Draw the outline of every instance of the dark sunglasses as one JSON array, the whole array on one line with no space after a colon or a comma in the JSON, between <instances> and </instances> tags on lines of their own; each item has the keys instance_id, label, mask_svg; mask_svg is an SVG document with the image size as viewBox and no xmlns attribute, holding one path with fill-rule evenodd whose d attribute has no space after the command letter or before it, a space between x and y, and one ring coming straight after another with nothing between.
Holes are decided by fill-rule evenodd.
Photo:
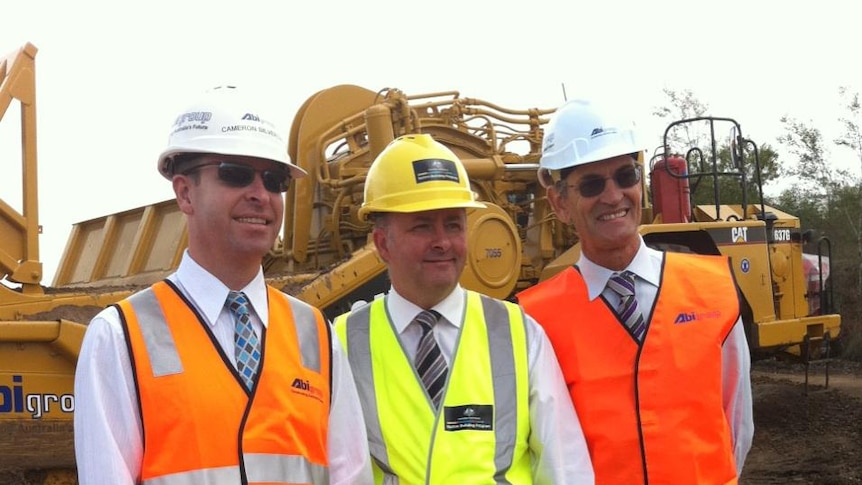
<instances>
[{"instance_id":1,"label":"dark sunglasses","mask_svg":"<svg viewBox=\"0 0 862 485\"><path fill-rule=\"evenodd\" d=\"M228 186L237 188L249 186L254 180L257 171L252 167L247 165L229 162L217 162L213 163L206 163L191 167L183 172L185 176L196 170L208 167L218 167L218 179ZM290 173L286 170L265 170L260 172L264 187L268 191L274 193L282 193L287 191L290 180Z\"/></svg>"},{"instance_id":2,"label":"dark sunglasses","mask_svg":"<svg viewBox=\"0 0 862 485\"><path fill-rule=\"evenodd\" d=\"M588 175L582 178L577 185L568 185L566 187L577 188L581 196L587 198L595 197L601 194L605 189L607 180L613 179L619 188L626 189L634 186L641 181L641 173L640 166L636 165L619 168L611 177L604 177L597 175Z\"/></svg>"}]
</instances>

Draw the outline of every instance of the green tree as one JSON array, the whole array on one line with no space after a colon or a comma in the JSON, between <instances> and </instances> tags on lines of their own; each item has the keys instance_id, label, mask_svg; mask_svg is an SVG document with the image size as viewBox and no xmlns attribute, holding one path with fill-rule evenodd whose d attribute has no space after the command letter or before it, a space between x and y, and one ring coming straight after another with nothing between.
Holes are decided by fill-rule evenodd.
<instances>
[{"instance_id":1,"label":"green tree","mask_svg":"<svg viewBox=\"0 0 862 485\"><path fill-rule=\"evenodd\" d=\"M736 146L736 137L740 135L740 129L734 122L725 120L708 121L702 120L671 126L675 121L696 119L707 117L708 105L700 101L691 90L675 91L665 87L666 105L653 108L653 115L665 121L670 128L665 132L668 153L682 155L687 161L691 194L692 205L739 204L744 200L751 205L762 202L758 182L765 184L775 180L780 175L778 153L768 145L757 146L753 141L743 143L736 151L740 154L735 161L731 154L731 146ZM728 137L724 140L715 140L716 133L723 134L727 128ZM758 161L760 170L758 179Z\"/></svg>"},{"instance_id":2,"label":"green tree","mask_svg":"<svg viewBox=\"0 0 862 485\"><path fill-rule=\"evenodd\" d=\"M838 118L844 129L841 136L833 141L836 145L852 149L861 164L862 162L862 129L860 129L860 120L862 120L862 106L859 99L859 93L850 91L845 87L839 87L839 93L845 104L846 116ZM851 206L843 206L848 223L856 238L857 257L860 265L858 270L857 289L862 291L862 184L858 180L853 187L858 204ZM852 215L845 207L856 207Z\"/></svg>"},{"instance_id":3,"label":"green tree","mask_svg":"<svg viewBox=\"0 0 862 485\"><path fill-rule=\"evenodd\" d=\"M830 240L834 249L830 276L835 293L835 300L842 316L842 357L862 361L862 303L859 298L860 292L859 288L861 271L860 266L859 243L860 212L859 208L862 204L862 199L858 184L849 184L836 189L833 199L836 209L833 213L833 217L824 224L824 233Z\"/></svg>"},{"instance_id":4,"label":"green tree","mask_svg":"<svg viewBox=\"0 0 862 485\"><path fill-rule=\"evenodd\" d=\"M862 224L862 199L858 183L854 181L847 171L838 169L832 164L820 130L785 115L781 119L786 133L778 138L795 160L785 165L785 175L794 182L779 197L780 208L800 217L804 228L817 228L817 236L828 237L832 250L830 283L835 292L835 302L842 315L843 346L848 354L862 355L862 341L858 333L858 318L862 311L859 296L862 272L859 267L862 238L860 231ZM851 147L854 142L851 129L849 136L845 136L846 145ZM812 244L804 249L813 253L822 247ZM852 102L849 107L852 114L853 106ZM820 237L814 237L815 244Z\"/></svg>"},{"instance_id":5,"label":"green tree","mask_svg":"<svg viewBox=\"0 0 862 485\"><path fill-rule=\"evenodd\" d=\"M846 184L850 177L846 170L836 169L829 161L829 152L824 143L821 131L817 128L786 115L781 117L780 122L784 125L785 133L777 138L779 143L785 146L790 154L795 158L795 162L784 165L782 175L796 181L794 185L794 191L803 188L825 196L824 202L828 202L832 193L836 188Z\"/></svg>"},{"instance_id":6,"label":"green tree","mask_svg":"<svg viewBox=\"0 0 862 485\"><path fill-rule=\"evenodd\" d=\"M853 150L858 160L862 163L862 129L859 128L862 121L862 104L860 104L859 93L851 92L845 87L839 87L839 93L845 104L847 115L839 118L839 122L843 125L844 131L840 137L834 140L835 144Z\"/></svg>"},{"instance_id":7,"label":"green tree","mask_svg":"<svg viewBox=\"0 0 862 485\"><path fill-rule=\"evenodd\" d=\"M823 224L834 219L836 206L833 202L839 188L846 184L847 174L835 168L828 161L828 151L824 144L821 131L817 128L785 115L780 119L785 131L777 140L786 148L793 160L782 165L782 177L793 182L778 196L783 210L796 214L800 211L807 212L806 224L812 225L816 219Z\"/></svg>"},{"instance_id":8,"label":"green tree","mask_svg":"<svg viewBox=\"0 0 862 485\"><path fill-rule=\"evenodd\" d=\"M666 121L668 125L672 122L680 120L698 118L703 116L707 113L709 106L699 100L691 90L686 89L679 92L665 87L663 91L667 100L666 104L653 108L652 115ZM682 130L673 130L668 133L667 144L671 153L678 152L685 147L702 146L705 142L703 134L696 132L690 124L681 125ZM659 146L663 145L664 139L658 141Z\"/></svg>"},{"instance_id":9,"label":"green tree","mask_svg":"<svg viewBox=\"0 0 862 485\"><path fill-rule=\"evenodd\" d=\"M731 145L727 143L718 147L716 169L717 174L724 174L716 177L704 176L692 179L692 203L696 205L707 204L715 204L714 182L717 181L719 203L726 204L740 204L744 201L748 204L768 203L767 199L762 201L761 187L778 179L780 172L778 154L770 145L764 144L755 148L750 145L744 148L743 156L735 166L731 154Z\"/></svg>"}]
</instances>

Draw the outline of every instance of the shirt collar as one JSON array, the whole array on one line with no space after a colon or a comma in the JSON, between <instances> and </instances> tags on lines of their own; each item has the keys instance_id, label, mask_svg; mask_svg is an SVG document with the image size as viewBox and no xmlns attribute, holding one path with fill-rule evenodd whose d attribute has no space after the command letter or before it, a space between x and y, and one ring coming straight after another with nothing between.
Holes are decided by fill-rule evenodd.
<instances>
[{"instance_id":1,"label":"shirt collar","mask_svg":"<svg viewBox=\"0 0 862 485\"><path fill-rule=\"evenodd\" d=\"M657 288L659 284L663 257L662 253L646 246L641 236L640 238L640 246L634 258L625 269L633 273L643 280ZM577 266L588 288L589 300L592 301L602 293L614 271L601 266L590 260L581 251Z\"/></svg>"},{"instance_id":2,"label":"shirt collar","mask_svg":"<svg viewBox=\"0 0 862 485\"><path fill-rule=\"evenodd\" d=\"M415 316L424 309L409 301L399 294L393 287L389 292L386 299L386 305L389 316L399 334L403 332ZM465 290L458 284L453 291L444 299L431 308L439 313L451 324L460 329L463 318L465 303Z\"/></svg>"},{"instance_id":3,"label":"shirt collar","mask_svg":"<svg viewBox=\"0 0 862 485\"><path fill-rule=\"evenodd\" d=\"M186 249L175 275L174 282L178 283L186 295L210 325L214 326L217 319L224 306L230 289L217 278L193 260ZM245 293L254 311L260 319L265 328L268 324L268 300L265 280L261 268L250 283L240 290Z\"/></svg>"}]
</instances>

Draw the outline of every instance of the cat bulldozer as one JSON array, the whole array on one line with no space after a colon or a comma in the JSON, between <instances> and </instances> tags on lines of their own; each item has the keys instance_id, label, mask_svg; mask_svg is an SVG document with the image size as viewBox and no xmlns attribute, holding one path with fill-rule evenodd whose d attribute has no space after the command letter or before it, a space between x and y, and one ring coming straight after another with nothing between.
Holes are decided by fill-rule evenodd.
<instances>
[{"instance_id":1,"label":"cat bulldozer","mask_svg":"<svg viewBox=\"0 0 862 485\"><path fill-rule=\"evenodd\" d=\"M337 85L312 94L294 115L287 148L290 158L310 175L294 181L286 195L283 231L262 262L267 282L320 308L330 320L356 303L377 298L389 289L386 269L369 240L370 226L358 217L366 174L375 156L396 136L426 132L455 152L464 162L474 191L487 207L468 210L468 262L461 281L464 287L506 299L578 260L578 235L555 219L537 175L543 129L554 109L509 109L452 91L410 95L392 87L375 91L352 85ZM73 377L78 353L87 323L99 310L170 274L177 267L187 243L186 223L173 199L73 224L51 286L43 286L39 246L36 122L35 46L29 43L0 60L0 123L12 105L20 106L22 199L20 211L0 199L0 483L76 483L72 420L74 410ZM690 181L719 178L717 170L693 170L682 157L661 155L649 162L651 175L645 189L642 233L648 244L663 249L729 255L745 299L744 318L752 355L763 356L781 352L811 359L839 332L840 319L821 298L816 315L809 312L807 282L803 274L800 220L775 208L747 203L689 207ZM737 134L732 143L740 173L750 169L747 141Z\"/></svg>"}]
</instances>

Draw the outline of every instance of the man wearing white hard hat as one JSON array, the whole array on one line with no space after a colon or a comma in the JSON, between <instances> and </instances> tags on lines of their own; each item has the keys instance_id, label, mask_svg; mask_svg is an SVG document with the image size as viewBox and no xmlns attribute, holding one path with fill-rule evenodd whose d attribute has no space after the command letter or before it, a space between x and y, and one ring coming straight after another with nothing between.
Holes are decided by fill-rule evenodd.
<instances>
[{"instance_id":1,"label":"man wearing white hard hat","mask_svg":"<svg viewBox=\"0 0 862 485\"><path fill-rule=\"evenodd\" d=\"M753 437L749 352L741 317L738 289L726 257L663 252L647 247L639 232L643 194L642 151L632 122L595 103L573 99L556 111L545 130L539 177L559 221L573 225L580 241L580 257L575 265L518 294L518 301L544 328L553 345L586 436L598 484L736 484Z\"/></svg>"},{"instance_id":2,"label":"man wearing white hard hat","mask_svg":"<svg viewBox=\"0 0 862 485\"><path fill-rule=\"evenodd\" d=\"M188 247L175 273L97 314L87 329L76 369L75 444L80 484L152 484L167 485L265 483L316 484L368 484L372 477L362 418L362 411L346 355L319 310L266 284L260 263L277 238L283 221L284 193L292 179L307 174L288 160L285 141L265 113L250 105L235 87L221 87L210 92L176 116L167 147L158 159L158 171L173 184L176 200L187 221Z\"/></svg>"}]
</instances>

